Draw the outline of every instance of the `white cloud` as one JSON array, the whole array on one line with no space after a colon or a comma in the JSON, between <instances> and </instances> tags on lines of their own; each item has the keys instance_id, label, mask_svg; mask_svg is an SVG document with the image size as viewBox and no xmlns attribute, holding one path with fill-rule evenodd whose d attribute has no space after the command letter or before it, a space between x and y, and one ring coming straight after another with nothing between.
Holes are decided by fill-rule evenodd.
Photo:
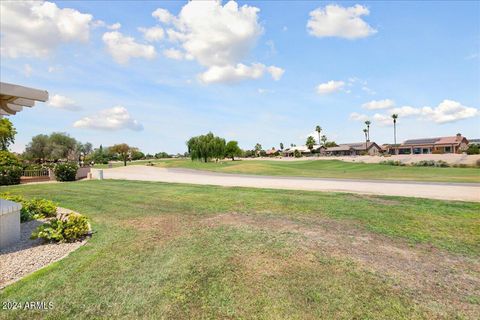
<instances>
[{"instance_id":1,"label":"white cloud","mask_svg":"<svg viewBox=\"0 0 480 320\"><path fill-rule=\"evenodd\" d=\"M380 124L382 126L389 126L393 125L393 120L391 117L391 115L387 115L376 113L373 117L373 122L376 123Z\"/></svg>"},{"instance_id":2,"label":"white cloud","mask_svg":"<svg viewBox=\"0 0 480 320\"><path fill-rule=\"evenodd\" d=\"M168 10L161 8L157 8L152 14L152 16L158 19L161 23L168 24L175 20L175 18Z\"/></svg>"},{"instance_id":3,"label":"white cloud","mask_svg":"<svg viewBox=\"0 0 480 320\"><path fill-rule=\"evenodd\" d=\"M369 102L362 104L362 108L370 110L385 109L393 107L395 104L395 102L393 100L389 99L386 99L382 100L373 100Z\"/></svg>"},{"instance_id":4,"label":"white cloud","mask_svg":"<svg viewBox=\"0 0 480 320\"><path fill-rule=\"evenodd\" d=\"M220 66L213 66L209 68L203 73L199 75L200 81L204 83L234 83L248 79L257 79L263 76L265 72L269 72L274 80L279 80L283 74L284 70L273 66L267 67L263 64L255 63L250 66L240 63L234 66L230 65Z\"/></svg>"},{"instance_id":5,"label":"white cloud","mask_svg":"<svg viewBox=\"0 0 480 320\"><path fill-rule=\"evenodd\" d=\"M267 69L267 70L271 75L273 79L273 80L277 81L280 80L283 75L285 71L284 69L274 66L269 66Z\"/></svg>"},{"instance_id":6,"label":"white cloud","mask_svg":"<svg viewBox=\"0 0 480 320\"><path fill-rule=\"evenodd\" d=\"M437 123L443 123L454 122L463 119L471 118L479 115L480 113L478 109L471 107L467 107L456 101L444 99L438 106L434 108L428 107L422 107L421 112L422 117L426 119L431 120Z\"/></svg>"},{"instance_id":7,"label":"white cloud","mask_svg":"<svg viewBox=\"0 0 480 320\"><path fill-rule=\"evenodd\" d=\"M121 24L118 22L111 25L109 25L108 24L107 29L112 30L119 30L121 28Z\"/></svg>"},{"instance_id":8,"label":"white cloud","mask_svg":"<svg viewBox=\"0 0 480 320\"><path fill-rule=\"evenodd\" d=\"M325 83L322 83L317 86L317 92L320 94L328 94L336 92L340 90L344 87L345 83L342 81L337 81L331 80Z\"/></svg>"},{"instance_id":9,"label":"white cloud","mask_svg":"<svg viewBox=\"0 0 480 320\"><path fill-rule=\"evenodd\" d=\"M371 95L375 95L376 93L375 91L368 87L368 86L365 85L361 87L361 90Z\"/></svg>"},{"instance_id":10,"label":"white cloud","mask_svg":"<svg viewBox=\"0 0 480 320\"><path fill-rule=\"evenodd\" d=\"M49 66L48 68L48 72L51 73L58 72L62 70L63 69L59 66Z\"/></svg>"},{"instance_id":11,"label":"white cloud","mask_svg":"<svg viewBox=\"0 0 480 320\"><path fill-rule=\"evenodd\" d=\"M150 45L146 45L137 43L133 37L126 36L121 33L117 31L103 33L104 34L102 38L106 46L107 50L112 56L117 63L122 64L126 64L132 58L141 58L152 59L156 56L156 52L154 47Z\"/></svg>"},{"instance_id":12,"label":"white cloud","mask_svg":"<svg viewBox=\"0 0 480 320\"><path fill-rule=\"evenodd\" d=\"M421 110L420 109L409 106L401 106L403 107L394 108L389 110L389 113L392 114L398 114L400 118L401 117L408 117L421 114Z\"/></svg>"},{"instance_id":13,"label":"white cloud","mask_svg":"<svg viewBox=\"0 0 480 320\"><path fill-rule=\"evenodd\" d=\"M199 64L207 68L205 72L199 75L199 79L205 83L222 82L230 83L250 79L257 79L267 72L276 80L280 79L284 70L274 66L266 67L260 63L253 63L249 66L240 62L248 57L263 31L262 27L258 20L258 8L246 5L240 6L234 1L230 1L223 5L220 1L192 1L184 5L177 17L161 7L151 14L164 24L172 25L166 31L169 40L174 43L186 59L196 60ZM171 51L171 56L180 57L178 53Z\"/></svg>"},{"instance_id":14,"label":"white cloud","mask_svg":"<svg viewBox=\"0 0 480 320\"><path fill-rule=\"evenodd\" d=\"M310 12L310 18L308 21L307 26L309 33L317 37L338 37L350 39L363 38L371 35L377 32L377 31L367 24L361 17L365 15L369 15L369 9L358 4L354 6L345 8L337 5L328 5L324 8L318 8Z\"/></svg>"},{"instance_id":15,"label":"white cloud","mask_svg":"<svg viewBox=\"0 0 480 320\"><path fill-rule=\"evenodd\" d=\"M72 111L76 111L82 109L77 105L76 105L75 101L65 96L64 96L56 94L49 98L47 105L59 109L69 110Z\"/></svg>"},{"instance_id":16,"label":"white cloud","mask_svg":"<svg viewBox=\"0 0 480 320\"><path fill-rule=\"evenodd\" d=\"M404 106L395 108L391 108L383 114L377 113L373 115L373 120L381 125L392 125L392 121L391 114L398 114L400 120L404 118L413 117L420 120L432 121L439 124L458 121L459 120L475 117L480 115L480 111L478 109L471 107L467 107L456 101L445 99L436 108L429 107L417 108L409 106ZM350 114L351 119L361 121L368 116L355 113ZM380 108L369 108L372 109L382 109Z\"/></svg>"},{"instance_id":17,"label":"white cloud","mask_svg":"<svg viewBox=\"0 0 480 320\"><path fill-rule=\"evenodd\" d=\"M25 76L25 77L29 78L31 75L33 71L33 68L29 65L31 64L25 64L24 66L24 70L23 72Z\"/></svg>"},{"instance_id":18,"label":"white cloud","mask_svg":"<svg viewBox=\"0 0 480 320\"><path fill-rule=\"evenodd\" d=\"M272 93L275 91L273 90L261 88L258 88L257 91L259 94L263 94Z\"/></svg>"},{"instance_id":19,"label":"white cloud","mask_svg":"<svg viewBox=\"0 0 480 320\"><path fill-rule=\"evenodd\" d=\"M364 114L361 114L354 112L352 113L351 113L349 117L351 120L358 121L365 121L369 119L369 117L368 116Z\"/></svg>"},{"instance_id":20,"label":"white cloud","mask_svg":"<svg viewBox=\"0 0 480 320\"><path fill-rule=\"evenodd\" d=\"M86 42L89 38L90 29L93 16L89 14L84 14L74 9L68 8L60 9L55 3L39 1L0 1L0 27L2 39L1 42L1 54L8 57L14 58L22 56L31 57L43 57L47 56L57 47L62 43L73 42Z\"/></svg>"},{"instance_id":21,"label":"white cloud","mask_svg":"<svg viewBox=\"0 0 480 320\"><path fill-rule=\"evenodd\" d=\"M143 126L136 120L133 119L128 112L128 110L122 106L115 106L115 107L108 109L103 110L98 113L94 115L89 117L85 117L75 122L73 126L77 128L87 128L101 130L113 130L128 129L132 130L137 131L143 130Z\"/></svg>"},{"instance_id":22,"label":"white cloud","mask_svg":"<svg viewBox=\"0 0 480 320\"><path fill-rule=\"evenodd\" d=\"M174 48L168 48L170 49L166 49L163 51L163 55L168 58L177 60L181 60L185 58L183 52Z\"/></svg>"},{"instance_id":23,"label":"white cloud","mask_svg":"<svg viewBox=\"0 0 480 320\"><path fill-rule=\"evenodd\" d=\"M165 32L164 32L163 28L156 26L155 27L147 28L139 28L139 32L140 31L144 34L144 38L148 41L150 42L154 42L162 40L165 36Z\"/></svg>"}]
</instances>

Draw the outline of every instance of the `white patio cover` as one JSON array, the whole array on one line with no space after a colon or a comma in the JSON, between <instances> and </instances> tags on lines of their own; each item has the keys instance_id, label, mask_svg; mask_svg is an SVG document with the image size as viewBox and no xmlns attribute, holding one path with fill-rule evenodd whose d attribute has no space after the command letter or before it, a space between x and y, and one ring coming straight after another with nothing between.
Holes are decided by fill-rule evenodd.
<instances>
[{"instance_id":1,"label":"white patio cover","mask_svg":"<svg viewBox=\"0 0 480 320\"><path fill-rule=\"evenodd\" d=\"M24 107L32 107L35 105L35 101L47 102L49 95L47 91L22 86L3 82L0 82L0 117L7 115L14 115L18 112L22 111Z\"/></svg>"}]
</instances>

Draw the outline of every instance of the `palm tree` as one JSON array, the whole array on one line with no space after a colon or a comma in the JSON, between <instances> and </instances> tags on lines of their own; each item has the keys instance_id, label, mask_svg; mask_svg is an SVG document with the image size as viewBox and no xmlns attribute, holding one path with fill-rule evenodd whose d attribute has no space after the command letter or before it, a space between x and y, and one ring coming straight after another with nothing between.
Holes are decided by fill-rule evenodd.
<instances>
[{"instance_id":1,"label":"palm tree","mask_svg":"<svg viewBox=\"0 0 480 320\"><path fill-rule=\"evenodd\" d=\"M326 141L327 143L327 139L326 135L322 135L321 139L323 147L324 145L325 147Z\"/></svg>"},{"instance_id":2,"label":"palm tree","mask_svg":"<svg viewBox=\"0 0 480 320\"><path fill-rule=\"evenodd\" d=\"M397 155L398 147L397 149L396 136L396 123L398 116L398 114L392 114L392 116L391 116L393 120L394 128L394 146L396 149L395 148L395 152Z\"/></svg>"},{"instance_id":3,"label":"palm tree","mask_svg":"<svg viewBox=\"0 0 480 320\"><path fill-rule=\"evenodd\" d=\"M367 127L367 140L370 141L370 137L369 132L370 134L369 130L371 122L368 120L366 121L365 122L365 123Z\"/></svg>"},{"instance_id":4,"label":"palm tree","mask_svg":"<svg viewBox=\"0 0 480 320\"><path fill-rule=\"evenodd\" d=\"M315 129L315 130L318 134L318 142L320 145L320 134L322 130L322 129L318 124Z\"/></svg>"},{"instance_id":5,"label":"palm tree","mask_svg":"<svg viewBox=\"0 0 480 320\"><path fill-rule=\"evenodd\" d=\"M284 146L282 142L280 144L280 150L282 150L283 152Z\"/></svg>"},{"instance_id":6,"label":"palm tree","mask_svg":"<svg viewBox=\"0 0 480 320\"><path fill-rule=\"evenodd\" d=\"M313 136L308 136L307 140L306 141L306 145L311 152L313 148L315 143L315 140Z\"/></svg>"},{"instance_id":7,"label":"palm tree","mask_svg":"<svg viewBox=\"0 0 480 320\"><path fill-rule=\"evenodd\" d=\"M367 151L368 136L366 135L368 135L368 131L367 129L363 129L363 131L365 135L366 142L365 143L365 150Z\"/></svg>"}]
</instances>

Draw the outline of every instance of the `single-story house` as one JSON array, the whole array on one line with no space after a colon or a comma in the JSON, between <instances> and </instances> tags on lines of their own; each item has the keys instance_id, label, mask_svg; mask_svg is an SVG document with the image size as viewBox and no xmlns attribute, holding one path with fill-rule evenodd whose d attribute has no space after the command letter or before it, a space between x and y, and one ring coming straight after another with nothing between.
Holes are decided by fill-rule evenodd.
<instances>
[{"instance_id":1,"label":"single-story house","mask_svg":"<svg viewBox=\"0 0 480 320\"><path fill-rule=\"evenodd\" d=\"M312 150L312 151L306 146L304 145L300 146L291 147L286 149L285 148L284 155L287 156L294 156L295 151L297 150L303 155L308 155L312 154L313 151L314 153L316 149L319 149L317 145L316 144Z\"/></svg>"},{"instance_id":2,"label":"single-story house","mask_svg":"<svg viewBox=\"0 0 480 320\"><path fill-rule=\"evenodd\" d=\"M350 156L361 155L365 153L369 155L376 155L382 152L382 148L374 142L363 142L359 143L353 143L341 144L335 147L330 147L325 149L325 154L335 156Z\"/></svg>"},{"instance_id":3,"label":"single-story house","mask_svg":"<svg viewBox=\"0 0 480 320\"><path fill-rule=\"evenodd\" d=\"M388 149L388 153L394 154L398 151L398 154L421 154L444 153L460 153L467 150L469 141L459 133L455 136L441 137L430 138L414 139L407 140L405 141L397 147L392 147Z\"/></svg>"},{"instance_id":4,"label":"single-story house","mask_svg":"<svg viewBox=\"0 0 480 320\"><path fill-rule=\"evenodd\" d=\"M281 150L278 150L273 147L271 147L273 148L265 151L267 152L265 152L267 156L275 156L279 155L280 151Z\"/></svg>"}]
</instances>

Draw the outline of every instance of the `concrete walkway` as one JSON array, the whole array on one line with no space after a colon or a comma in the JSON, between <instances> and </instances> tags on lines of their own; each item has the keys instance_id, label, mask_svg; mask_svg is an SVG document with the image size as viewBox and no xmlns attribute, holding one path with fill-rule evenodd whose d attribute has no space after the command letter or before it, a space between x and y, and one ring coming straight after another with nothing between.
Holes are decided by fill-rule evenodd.
<instances>
[{"instance_id":1,"label":"concrete walkway","mask_svg":"<svg viewBox=\"0 0 480 320\"><path fill-rule=\"evenodd\" d=\"M343 192L366 194L400 196L450 200L471 201L480 202L480 184L466 183L405 182L397 181L338 179L268 176L218 173L206 171L183 169L171 169L134 165L130 166L108 169L104 169L104 179L113 179L153 181L223 186L264 188L297 190ZM97 170L92 170L95 178Z\"/></svg>"}]
</instances>

